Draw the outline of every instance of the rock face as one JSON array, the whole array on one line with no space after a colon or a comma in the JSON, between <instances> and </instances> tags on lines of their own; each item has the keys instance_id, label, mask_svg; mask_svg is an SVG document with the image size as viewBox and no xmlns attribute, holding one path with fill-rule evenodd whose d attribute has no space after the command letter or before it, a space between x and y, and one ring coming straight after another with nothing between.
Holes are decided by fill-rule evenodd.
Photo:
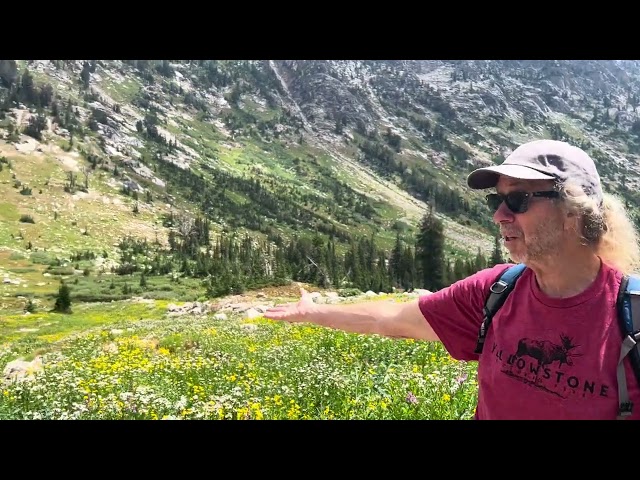
<instances>
[{"instance_id":1,"label":"rock face","mask_svg":"<svg viewBox=\"0 0 640 480\"><path fill-rule=\"evenodd\" d=\"M362 134L379 135L388 128L405 138L415 137L422 151L442 152L442 144L431 142L422 122L430 121L429 133L438 124L444 127L450 140L468 140L469 157L484 152L499 155L504 148L524 137L552 133L544 130L555 124L573 124L583 137L596 139L610 132L614 125L622 132L629 131L638 117L636 108L640 102L640 62L636 61L374 61L274 60L234 62L211 61L171 63L167 75L169 87L155 83L143 85L137 96L128 102L115 101L113 83L140 82L150 65L139 61L98 61L90 84L94 97L86 106L77 108L79 117L98 117L96 129L103 136L105 147L111 154L137 161L144 146L136 134L151 108L159 120L154 129L178 147L167 156L186 169L194 161L202 160L201 154L193 148L193 140L165 128L179 126L181 120L194 118L194 106L205 112L222 132L233 136L227 126L219 120L230 107L248 108L250 104L262 112L281 111L280 116L259 126L261 133L280 136L297 135L302 131L313 141L339 143L359 130ZM28 67L70 87L85 61L69 61L62 70L49 61L34 61ZM21 123L27 124L31 112L21 111ZM238 135L251 125L233 125ZM594 116L603 115L603 123L590 123ZM153 180L153 172L148 169L140 173ZM616 150L623 146L610 138L609 142ZM505 139L495 134L494 128L502 129ZM237 89L229 96L232 85ZM176 94L183 101L175 102Z\"/></svg>"}]
</instances>

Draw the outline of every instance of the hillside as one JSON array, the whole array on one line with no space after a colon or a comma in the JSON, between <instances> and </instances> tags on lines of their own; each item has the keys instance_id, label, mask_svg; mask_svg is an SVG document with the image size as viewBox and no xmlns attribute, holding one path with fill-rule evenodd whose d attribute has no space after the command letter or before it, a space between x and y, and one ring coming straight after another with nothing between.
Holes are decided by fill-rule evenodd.
<instances>
[{"instance_id":1,"label":"hillside","mask_svg":"<svg viewBox=\"0 0 640 480\"><path fill-rule=\"evenodd\" d=\"M413 247L419 222L431 201L443 222L448 259L472 262L479 251L488 257L494 248L492 225L480 193L468 191L463 180L472 168L498 161L520 142L541 137L569 140L588 150L599 165L606 188L625 197L632 208L637 209L639 137L640 65L633 61L149 61L56 60L0 62L0 243L0 275L4 275L3 306L20 310L29 296L50 304L62 278L76 281L75 298L102 300L146 292L140 278L147 270L161 293L176 289L176 275L195 288L187 300L244 290L248 264L263 285L269 276L284 284L291 279L348 287L358 280L358 257L390 259L398 234L404 246ZM212 262L197 252L220 251L245 251L244 266ZM373 269L357 284L377 290L390 285ZM307 234L316 240L286 244ZM235 235L239 245L226 245L224 238ZM171 247L171 256L160 255L162 247ZM405 266L410 263L411 251L402 257ZM353 255L340 265L342 254Z\"/></svg>"}]
</instances>

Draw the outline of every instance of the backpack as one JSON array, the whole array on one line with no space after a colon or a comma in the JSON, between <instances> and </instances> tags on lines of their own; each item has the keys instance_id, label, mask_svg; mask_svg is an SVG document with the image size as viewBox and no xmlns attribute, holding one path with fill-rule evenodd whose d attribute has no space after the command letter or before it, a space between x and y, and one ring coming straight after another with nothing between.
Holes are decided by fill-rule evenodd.
<instances>
[{"instance_id":1,"label":"backpack","mask_svg":"<svg viewBox=\"0 0 640 480\"><path fill-rule=\"evenodd\" d=\"M630 275L624 275L620 286L616 304L619 322L622 333L622 339L621 352L617 368L617 372L619 407L618 419L628 418L632 412L633 404L630 400L628 395L626 379L623 363L628 355L636 377L640 383L640 353L636 345L640 340L640 276ZM513 289L518 279L525 270L525 264L517 264L507 268L491 286L483 310L484 317L480 329L475 353L480 354L482 352L487 331L491 323L492 319Z\"/></svg>"}]
</instances>

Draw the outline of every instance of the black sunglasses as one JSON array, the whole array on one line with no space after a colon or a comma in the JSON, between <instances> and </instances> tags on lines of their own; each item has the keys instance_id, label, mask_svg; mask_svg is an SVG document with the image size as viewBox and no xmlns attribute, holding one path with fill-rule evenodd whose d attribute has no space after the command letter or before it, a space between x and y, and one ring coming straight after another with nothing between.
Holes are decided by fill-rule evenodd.
<instances>
[{"instance_id":1,"label":"black sunglasses","mask_svg":"<svg viewBox=\"0 0 640 480\"><path fill-rule=\"evenodd\" d=\"M506 194L491 193L486 196L487 204L492 211L496 212L504 200L509 209L514 213L525 213L528 209L530 198L534 197L555 198L559 197L559 191L546 191L530 192L514 191Z\"/></svg>"}]
</instances>

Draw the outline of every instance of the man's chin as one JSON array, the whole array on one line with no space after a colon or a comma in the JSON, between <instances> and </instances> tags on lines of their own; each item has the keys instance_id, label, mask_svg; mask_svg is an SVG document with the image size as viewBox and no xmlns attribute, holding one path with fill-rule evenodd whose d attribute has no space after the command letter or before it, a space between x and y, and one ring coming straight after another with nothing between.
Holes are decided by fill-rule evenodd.
<instances>
[{"instance_id":1,"label":"man's chin","mask_svg":"<svg viewBox=\"0 0 640 480\"><path fill-rule=\"evenodd\" d=\"M510 250L508 255L507 262L514 263L526 263L526 255L520 253L516 251L512 251Z\"/></svg>"}]
</instances>

